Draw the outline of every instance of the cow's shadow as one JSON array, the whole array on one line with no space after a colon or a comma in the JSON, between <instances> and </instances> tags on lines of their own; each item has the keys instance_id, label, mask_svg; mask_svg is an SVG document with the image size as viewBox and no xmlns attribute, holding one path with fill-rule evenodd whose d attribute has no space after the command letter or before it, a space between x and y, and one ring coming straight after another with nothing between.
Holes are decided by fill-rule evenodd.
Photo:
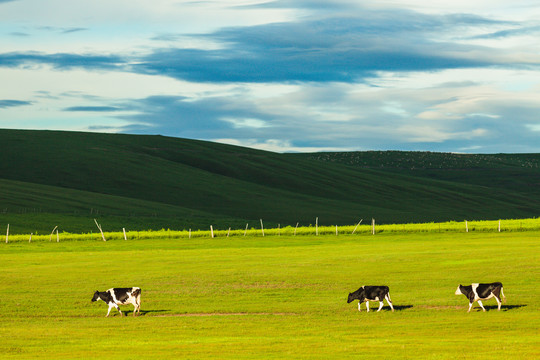
<instances>
[{"instance_id":1,"label":"cow's shadow","mask_svg":"<svg viewBox=\"0 0 540 360\"><path fill-rule=\"evenodd\" d=\"M161 313L168 312L171 310L141 310L139 314L141 316L146 316L148 314L157 313Z\"/></svg>"},{"instance_id":2,"label":"cow's shadow","mask_svg":"<svg viewBox=\"0 0 540 360\"><path fill-rule=\"evenodd\" d=\"M507 311L524 307L528 306L525 304L519 304L517 305L502 305L501 307L501 311ZM497 305L484 305L484 307L486 310L487 311L493 311L493 310L497 311L498 307ZM473 308L476 309L479 311L482 311L482 309L478 306Z\"/></svg>"},{"instance_id":3,"label":"cow's shadow","mask_svg":"<svg viewBox=\"0 0 540 360\"><path fill-rule=\"evenodd\" d=\"M413 308L413 305L393 305L394 310L397 311L401 311ZM384 306L381 310L381 312L390 312L393 310L388 306ZM375 311L373 312L377 312L377 307L376 309L375 307L370 309L370 312ZM364 309L361 310L365 311Z\"/></svg>"}]
</instances>

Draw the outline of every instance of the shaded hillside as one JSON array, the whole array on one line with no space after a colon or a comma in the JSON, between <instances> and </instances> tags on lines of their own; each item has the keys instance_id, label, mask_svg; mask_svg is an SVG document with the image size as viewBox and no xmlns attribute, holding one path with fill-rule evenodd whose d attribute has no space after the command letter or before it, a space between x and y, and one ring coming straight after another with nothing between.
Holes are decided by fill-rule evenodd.
<instances>
[{"instance_id":1,"label":"shaded hillside","mask_svg":"<svg viewBox=\"0 0 540 360\"><path fill-rule=\"evenodd\" d=\"M321 224L352 224L363 218L375 217L379 222L404 222L522 217L538 216L540 206L526 189L513 188L504 192L494 189L490 182L436 177L413 171L404 167L351 166L339 161L322 161L313 154L280 154L215 143L158 136L151 136L45 131L0 130L0 213L6 222L12 216L24 214L69 214L72 223L74 217L89 219L93 217L121 219L122 223L143 229L167 227L175 228L182 227L207 228L210 223L227 225L251 223L255 227L260 217L271 225L311 224L318 217ZM527 182L530 172L513 167ZM378 154L379 159L396 157L392 152ZM511 181L512 175L500 181ZM36 227L41 222L36 215ZM371 161L377 164L376 155ZM67 224L66 231L73 229Z\"/></svg>"},{"instance_id":2,"label":"shaded hillside","mask_svg":"<svg viewBox=\"0 0 540 360\"><path fill-rule=\"evenodd\" d=\"M301 154L291 154L289 156L351 166L356 168L369 169L376 169L418 177L448 181L464 184L487 186L500 192L513 191L529 196L540 196L540 154L469 154L397 151L369 151L365 152L332 152Z\"/></svg>"}]
</instances>

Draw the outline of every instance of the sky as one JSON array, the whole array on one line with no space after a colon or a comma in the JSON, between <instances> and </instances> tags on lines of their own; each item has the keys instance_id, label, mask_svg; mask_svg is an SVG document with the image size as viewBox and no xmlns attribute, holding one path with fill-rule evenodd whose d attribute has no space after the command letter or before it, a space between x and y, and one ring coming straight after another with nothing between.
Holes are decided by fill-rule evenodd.
<instances>
[{"instance_id":1,"label":"sky","mask_svg":"<svg viewBox=\"0 0 540 360\"><path fill-rule=\"evenodd\" d=\"M220 142L278 152L401 150L473 153L539 153L540 149L540 8L537 0L442 0L354 0L252 0L185 1L175 0L0 0L0 128L58 130L160 135Z\"/></svg>"}]
</instances>

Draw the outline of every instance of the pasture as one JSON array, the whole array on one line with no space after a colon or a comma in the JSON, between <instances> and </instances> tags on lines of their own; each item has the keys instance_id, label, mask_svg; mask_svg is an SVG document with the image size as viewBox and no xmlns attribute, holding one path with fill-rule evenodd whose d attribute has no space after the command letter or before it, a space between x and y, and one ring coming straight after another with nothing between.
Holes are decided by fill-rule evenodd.
<instances>
[{"instance_id":1,"label":"pasture","mask_svg":"<svg viewBox=\"0 0 540 360\"><path fill-rule=\"evenodd\" d=\"M167 359L174 358L197 359L375 358L382 359L510 359L539 358L540 231L523 232L449 233L391 233L350 235L260 236L204 238L172 238L102 241L98 240L14 242L0 244L0 359L84 359L88 358ZM482 313L477 305L467 314L467 298L453 295L457 285L501 280L507 299L499 313L493 299L483 303L489 311ZM107 306L103 302L90 303L94 291L126 286L142 287L141 317L132 317L133 306L121 308L128 316L121 317L114 309L106 319ZM381 313L358 311L356 303L346 304L347 295L362 285L388 285L396 311L391 313L386 304Z\"/></svg>"}]
</instances>

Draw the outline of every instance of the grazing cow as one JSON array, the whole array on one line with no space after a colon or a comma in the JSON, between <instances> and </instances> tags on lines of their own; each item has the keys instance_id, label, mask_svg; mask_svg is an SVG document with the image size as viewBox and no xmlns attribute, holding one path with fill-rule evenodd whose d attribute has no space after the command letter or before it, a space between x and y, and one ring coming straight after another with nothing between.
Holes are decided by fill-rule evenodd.
<instances>
[{"instance_id":1,"label":"grazing cow","mask_svg":"<svg viewBox=\"0 0 540 360\"><path fill-rule=\"evenodd\" d=\"M485 313L486 310L483 305L481 300L487 300L495 297L498 304L498 309L500 312L501 306L501 294L505 302L506 298L503 292L503 287L502 283L498 282L484 284L474 283L467 286L459 285L454 295L464 294L469 300L469 307L468 312L470 312L472 306L475 301L477 302Z\"/></svg>"},{"instance_id":2,"label":"grazing cow","mask_svg":"<svg viewBox=\"0 0 540 360\"><path fill-rule=\"evenodd\" d=\"M106 317L108 317L112 308L114 307L122 314L118 305L134 304L134 309L133 314L140 313L141 295L141 289L138 287L134 287L130 288L112 288L105 291L104 292L96 291L92 299L92 303L96 301L101 300L108 304L109 308Z\"/></svg>"},{"instance_id":3,"label":"grazing cow","mask_svg":"<svg viewBox=\"0 0 540 360\"><path fill-rule=\"evenodd\" d=\"M385 298L393 313L394 309L390 298L389 291L389 286L363 286L353 293L349 293L347 303L350 303L354 300L359 300L358 306L358 310L361 311L361 303L366 302L367 313L370 311L369 305L369 301L379 301L380 304L377 312L380 311L383 306L383 301Z\"/></svg>"}]
</instances>

